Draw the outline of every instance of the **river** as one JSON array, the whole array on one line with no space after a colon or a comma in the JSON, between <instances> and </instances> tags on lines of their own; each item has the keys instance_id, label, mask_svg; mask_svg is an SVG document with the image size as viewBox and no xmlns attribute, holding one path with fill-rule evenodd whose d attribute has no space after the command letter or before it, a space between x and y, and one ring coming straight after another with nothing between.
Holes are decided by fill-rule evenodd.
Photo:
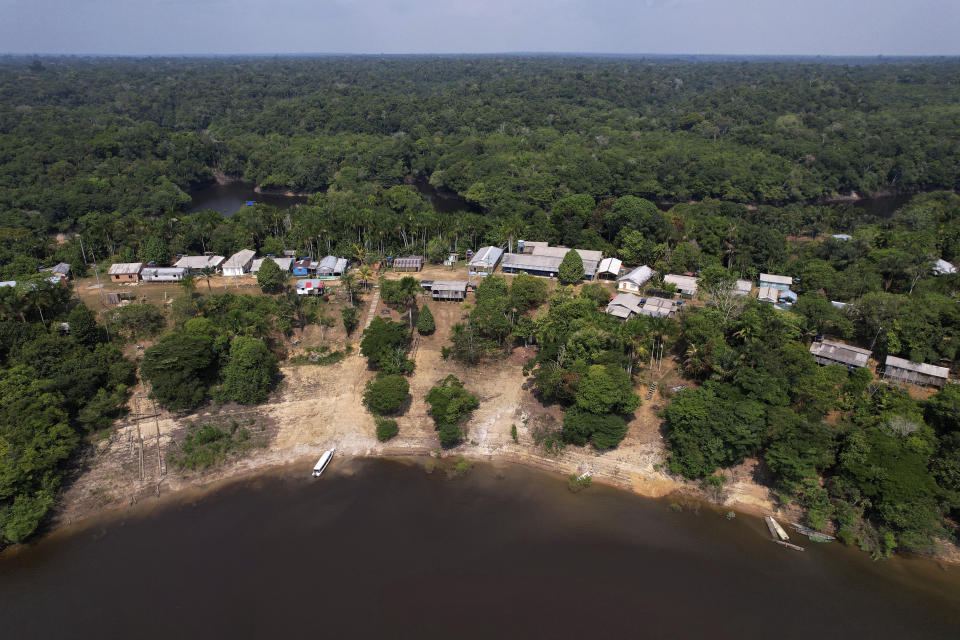
<instances>
[{"instance_id":1,"label":"river","mask_svg":"<svg viewBox=\"0 0 960 640\"><path fill-rule=\"evenodd\" d=\"M307 196L288 196L272 194L260 194L255 192L253 185L237 182L225 184L215 184L190 191L192 201L186 213L194 213L209 209L215 210L228 217L242 208L249 201L254 201L283 209L307 202Z\"/></svg>"},{"instance_id":2,"label":"river","mask_svg":"<svg viewBox=\"0 0 960 640\"><path fill-rule=\"evenodd\" d=\"M289 467L187 498L181 496L150 510L54 533L29 546L0 556L0 617L4 637L191 638L347 637L738 638L960 638L960 571L917 558L873 562L864 554L838 545L805 543L806 553L791 552L771 543L761 519L742 515L731 521L709 507L674 509L669 504L598 485L572 495L562 477L517 466L477 465L463 477L451 479L399 461L341 459L317 482L309 478L309 466Z\"/></svg>"}]
</instances>

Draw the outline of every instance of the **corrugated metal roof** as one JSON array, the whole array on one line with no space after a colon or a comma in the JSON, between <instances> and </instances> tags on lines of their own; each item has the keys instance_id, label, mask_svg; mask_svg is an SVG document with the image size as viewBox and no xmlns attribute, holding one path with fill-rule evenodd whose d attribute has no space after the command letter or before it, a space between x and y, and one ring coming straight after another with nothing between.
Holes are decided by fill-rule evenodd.
<instances>
[{"instance_id":1,"label":"corrugated metal roof","mask_svg":"<svg viewBox=\"0 0 960 640\"><path fill-rule=\"evenodd\" d=\"M734 289L738 292L742 293L747 294L752 290L753 285L752 281L739 279L734 282Z\"/></svg>"},{"instance_id":2,"label":"corrugated metal roof","mask_svg":"<svg viewBox=\"0 0 960 640\"><path fill-rule=\"evenodd\" d=\"M182 256L174 265L175 267L185 268L193 270L198 270L206 268L217 268L227 259L223 256Z\"/></svg>"},{"instance_id":3,"label":"corrugated metal roof","mask_svg":"<svg viewBox=\"0 0 960 640\"><path fill-rule=\"evenodd\" d=\"M676 310L676 305L675 301L657 297L647 298L640 312L641 314L646 315L660 317L665 317Z\"/></svg>"},{"instance_id":4,"label":"corrugated metal roof","mask_svg":"<svg viewBox=\"0 0 960 640\"><path fill-rule=\"evenodd\" d=\"M465 294L468 284L466 281L434 281L431 286L431 291L463 291Z\"/></svg>"},{"instance_id":5,"label":"corrugated metal roof","mask_svg":"<svg viewBox=\"0 0 960 640\"><path fill-rule=\"evenodd\" d=\"M300 279L296 281L296 289L320 289L324 288L324 281L317 279Z\"/></svg>"},{"instance_id":6,"label":"corrugated metal roof","mask_svg":"<svg viewBox=\"0 0 960 640\"><path fill-rule=\"evenodd\" d=\"M108 272L111 275L128 275L140 273L144 263L138 262L136 263L118 263L112 264Z\"/></svg>"},{"instance_id":7,"label":"corrugated metal roof","mask_svg":"<svg viewBox=\"0 0 960 640\"><path fill-rule=\"evenodd\" d=\"M230 268L241 269L246 268L255 256L256 252L253 250L245 249L235 253L222 265L224 269Z\"/></svg>"},{"instance_id":8,"label":"corrugated metal roof","mask_svg":"<svg viewBox=\"0 0 960 640\"><path fill-rule=\"evenodd\" d=\"M423 261L423 256L408 256L410 257L395 258L392 265L396 268L418 268L422 267Z\"/></svg>"},{"instance_id":9,"label":"corrugated metal roof","mask_svg":"<svg viewBox=\"0 0 960 640\"><path fill-rule=\"evenodd\" d=\"M563 258L540 255L529 254L508 253L504 255L501 267L505 269L510 268L520 270L544 271L556 273Z\"/></svg>"},{"instance_id":10,"label":"corrugated metal roof","mask_svg":"<svg viewBox=\"0 0 960 640\"><path fill-rule=\"evenodd\" d=\"M943 259L938 259L934 266L934 272L938 275L953 274L957 272L957 270L955 266L949 262Z\"/></svg>"},{"instance_id":11,"label":"corrugated metal roof","mask_svg":"<svg viewBox=\"0 0 960 640\"><path fill-rule=\"evenodd\" d=\"M494 266L500 261L503 254L503 250L497 247L491 246L485 246L478 250L468 264L472 266Z\"/></svg>"},{"instance_id":12,"label":"corrugated metal roof","mask_svg":"<svg viewBox=\"0 0 960 640\"><path fill-rule=\"evenodd\" d=\"M926 375L946 379L949 377L949 369L945 367L941 367L924 363L919 363L900 358L893 356L887 356L885 363L886 369L894 368L917 372Z\"/></svg>"},{"instance_id":13,"label":"corrugated metal roof","mask_svg":"<svg viewBox=\"0 0 960 640\"><path fill-rule=\"evenodd\" d=\"M761 284L765 282L784 285L793 285L793 277L761 273L759 277Z\"/></svg>"},{"instance_id":14,"label":"corrugated metal roof","mask_svg":"<svg viewBox=\"0 0 960 640\"><path fill-rule=\"evenodd\" d=\"M824 340L812 343L809 350L813 355L838 362L861 367L866 365L871 354L870 350L855 347L841 343L829 340Z\"/></svg>"},{"instance_id":15,"label":"corrugated metal roof","mask_svg":"<svg viewBox=\"0 0 960 640\"><path fill-rule=\"evenodd\" d=\"M696 277L673 274L664 275L664 282L673 284L682 292L696 293L698 286L697 279Z\"/></svg>"},{"instance_id":16,"label":"corrugated metal roof","mask_svg":"<svg viewBox=\"0 0 960 640\"><path fill-rule=\"evenodd\" d=\"M770 286L761 286L758 291L758 300L768 302L777 302L779 299L779 290Z\"/></svg>"},{"instance_id":17,"label":"corrugated metal roof","mask_svg":"<svg viewBox=\"0 0 960 640\"><path fill-rule=\"evenodd\" d=\"M618 280L619 281L628 281L641 286L647 283L656 272L646 265L643 265L635 268Z\"/></svg>"},{"instance_id":18,"label":"corrugated metal roof","mask_svg":"<svg viewBox=\"0 0 960 640\"><path fill-rule=\"evenodd\" d=\"M606 311L609 314L621 317L627 317L631 312L637 314L641 313L641 308L640 297L630 293L620 293L613 298L608 305ZM627 313L625 315L618 311L619 308L623 310Z\"/></svg>"},{"instance_id":19,"label":"corrugated metal roof","mask_svg":"<svg viewBox=\"0 0 960 640\"><path fill-rule=\"evenodd\" d=\"M602 260L599 264L597 272L600 273L611 273L616 276L619 272L622 266L622 262L618 259L610 257Z\"/></svg>"},{"instance_id":20,"label":"corrugated metal roof","mask_svg":"<svg viewBox=\"0 0 960 640\"><path fill-rule=\"evenodd\" d=\"M269 259L275 262L282 271L290 271L293 260L292 258L278 258L259 258L252 261L251 268L251 273L257 273L263 264L264 260Z\"/></svg>"}]
</instances>

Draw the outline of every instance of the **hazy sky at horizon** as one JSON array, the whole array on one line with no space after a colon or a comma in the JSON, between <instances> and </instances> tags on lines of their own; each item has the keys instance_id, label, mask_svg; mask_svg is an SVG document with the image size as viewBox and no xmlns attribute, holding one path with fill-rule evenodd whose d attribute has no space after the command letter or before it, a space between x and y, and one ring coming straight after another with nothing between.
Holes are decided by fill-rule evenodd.
<instances>
[{"instance_id":1,"label":"hazy sky at horizon","mask_svg":"<svg viewBox=\"0 0 960 640\"><path fill-rule=\"evenodd\" d=\"M420 53L561 52L695 54L850 55L960 55L960 0L127 0L0 0L0 53L119 54Z\"/></svg>"}]
</instances>

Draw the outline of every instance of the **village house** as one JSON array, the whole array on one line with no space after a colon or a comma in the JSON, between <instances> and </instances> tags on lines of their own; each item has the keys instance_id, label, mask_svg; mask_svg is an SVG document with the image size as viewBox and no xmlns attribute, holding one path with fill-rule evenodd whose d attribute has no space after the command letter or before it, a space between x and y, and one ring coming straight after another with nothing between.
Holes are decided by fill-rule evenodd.
<instances>
[{"instance_id":1,"label":"village house","mask_svg":"<svg viewBox=\"0 0 960 640\"><path fill-rule=\"evenodd\" d=\"M625 275L618 279L618 291L632 293L639 293L655 274L656 272L646 265L635 268Z\"/></svg>"},{"instance_id":2,"label":"village house","mask_svg":"<svg viewBox=\"0 0 960 640\"><path fill-rule=\"evenodd\" d=\"M433 300L444 301L450 300L457 301L463 301L466 297L468 283L464 281L434 281L431 285L431 292Z\"/></svg>"},{"instance_id":3,"label":"village house","mask_svg":"<svg viewBox=\"0 0 960 640\"><path fill-rule=\"evenodd\" d=\"M423 256L410 256L406 257L401 257L393 260L393 269L400 272L417 272L422 269L424 260Z\"/></svg>"},{"instance_id":4,"label":"village house","mask_svg":"<svg viewBox=\"0 0 960 640\"><path fill-rule=\"evenodd\" d=\"M293 263L292 270L293 275L298 276L310 276L313 272L312 264L315 264L310 257L303 257Z\"/></svg>"},{"instance_id":5,"label":"village house","mask_svg":"<svg viewBox=\"0 0 960 640\"><path fill-rule=\"evenodd\" d=\"M609 303L606 308L606 313L624 321L641 314L641 298L635 294L629 293L619 293Z\"/></svg>"},{"instance_id":6,"label":"village house","mask_svg":"<svg viewBox=\"0 0 960 640\"><path fill-rule=\"evenodd\" d=\"M148 282L176 282L181 281L188 274L187 269L174 267L147 267L142 269L141 274L142 280Z\"/></svg>"},{"instance_id":7,"label":"village house","mask_svg":"<svg viewBox=\"0 0 960 640\"><path fill-rule=\"evenodd\" d=\"M956 267L951 263L941 258L934 263L933 270L933 274L937 276L948 275L957 273Z\"/></svg>"},{"instance_id":8,"label":"village house","mask_svg":"<svg viewBox=\"0 0 960 640\"><path fill-rule=\"evenodd\" d=\"M678 307L676 301L658 297L651 297L646 299L640 311L641 315L664 318L671 318L675 316Z\"/></svg>"},{"instance_id":9,"label":"village house","mask_svg":"<svg viewBox=\"0 0 960 640\"><path fill-rule=\"evenodd\" d=\"M620 276L620 272L622 268L622 263L618 258L607 257L600 261L596 276L597 279L606 280L615 280Z\"/></svg>"},{"instance_id":10,"label":"village house","mask_svg":"<svg viewBox=\"0 0 960 640\"><path fill-rule=\"evenodd\" d=\"M282 257L284 258L270 257L269 256L265 258L258 258L252 261L250 271L253 274L257 274L263 264L264 260L269 259L275 262L282 272L286 273L290 272L293 262L293 258Z\"/></svg>"},{"instance_id":11,"label":"village house","mask_svg":"<svg viewBox=\"0 0 960 640\"><path fill-rule=\"evenodd\" d=\"M531 241L519 241L518 246L518 253L508 253L504 255L502 269L503 273L518 273L522 272L543 277L556 277L559 272L559 267L568 252L574 250L580 255L584 268L585 279L593 280L596 274L602 258L602 252L593 250L573 249L565 247L550 247L547 242Z\"/></svg>"},{"instance_id":12,"label":"village house","mask_svg":"<svg viewBox=\"0 0 960 640\"><path fill-rule=\"evenodd\" d=\"M485 246L478 250L469 261L467 266L469 275L476 275L485 276L493 273L503 257L503 250L497 247L491 246Z\"/></svg>"},{"instance_id":13,"label":"village house","mask_svg":"<svg viewBox=\"0 0 960 640\"><path fill-rule=\"evenodd\" d=\"M780 291L774 287L768 286L759 287L757 296L759 302L775 304L779 301L779 297Z\"/></svg>"},{"instance_id":14,"label":"village house","mask_svg":"<svg viewBox=\"0 0 960 640\"><path fill-rule=\"evenodd\" d=\"M663 277L665 283L673 284L682 297L687 298L692 298L696 295L698 288L697 278L692 276L669 274Z\"/></svg>"},{"instance_id":15,"label":"village house","mask_svg":"<svg viewBox=\"0 0 960 640\"><path fill-rule=\"evenodd\" d=\"M732 292L733 295L744 296L749 296L753 287L753 283L749 280L737 279L734 284Z\"/></svg>"},{"instance_id":16,"label":"village house","mask_svg":"<svg viewBox=\"0 0 960 640\"><path fill-rule=\"evenodd\" d=\"M824 339L812 343L809 349L817 363L821 365L841 364L850 369L866 366L871 354L870 350L855 347L838 342Z\"/></svg>"},{"instance_id":17,"label":"village house","mask_svg":"<svg viewBox=\"0 0 960 640\"><path fill-rule=\"evenodd\" d=\"M349 263L347 259L328 255L313 267L317 277L328 279L338 277L346 272Z\"/></svg>"},{"instance_id":18,"label":"village house","mask_svg":"<svg viewBox=\"0 0 960 640\"><path fill-rule=\"evenodd\" d=\"M886 356L883 378L923 386L931 386L942 388L949 378L949 368L915 362L892 356Z\"/></svg>"},{"instance_id":19,"label":"village house","mask_svg":"<svg viewBox=\"0 0 960 640\"><path fill-rule=\"evenodd\" d=\"M63 281L68 279L71 271L70 264L61 262L54 266L42 269L40 271L51 272L52 277L56 277Z\"/></svg>"},{"instance_id":20,"label":"village house","mask_svg":"<svg viewBox=\"0 0 960 640\"><path fill-rule=\"evenodd\" d=\"M296 281L296 293L300 295L321 295L324 291L324 282L318 279L300 279Z\"/></svg>"},{"instance_id":21,"label":"village house","mask_svg":"<svg viewBox=\"0 0 960 640\"><path fill-rule=\"evenodd\" d=\"M223 276L234 277L243 276L249 272L256 252L249 249L244 249L234 254L222 264Z\"/></svg>"},{"instance_id":22,"label":"village house","mask_svg":"<svg viewBox=\"0 0 960 640\"><path fill-rule=\"evenodd\" d=\"M173 265L173 267L186 269L188 273L193 274L200 273L208 269L215 272L219 270L226 259L224 256L204 255L202 256L181 256Z\"/></svg>"},{"instance_id":23,"label":"village house","mask_svg":"<svg viewBox=\"0 0 960 640\"><path fill-rule=\"evenodd\" d=\"M793 285L793 277L761 273L759 277L759 287L771 287L780 291L786 291Z\"/></svg>"},{"instance_id":24,"label":"village house","mask_svg":"<svg viewBox=\"0 0 960 640\"><path fill-rule=\"evenodd\" d=\"M116 263L111 265L108 272L111 280L115 282L124 282L139 281L140 277L140 273L143 267L143 263L138 262L136 263Z\"/></svg>"}]
</instances>

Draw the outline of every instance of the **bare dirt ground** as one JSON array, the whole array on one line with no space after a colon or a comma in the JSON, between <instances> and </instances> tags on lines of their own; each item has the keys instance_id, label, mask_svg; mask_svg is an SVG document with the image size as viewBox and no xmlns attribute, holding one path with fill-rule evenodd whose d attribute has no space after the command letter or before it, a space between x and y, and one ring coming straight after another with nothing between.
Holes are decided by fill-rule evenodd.
<instances>
[{"instance_id":1,"label":"bare dirt ground","mask_svg":"<svg viewBox=\"0 0 960 640\"><path fill-rule=\"evenodd\" d=\"M109 437L91 446L62 495L54 524L65 524L107 509L122 507L156 496L250 473L255 470L302 460L305 475L322 451L334 445L343 456L464 456L471 459L515 462L564 474L590 473L594 480L655 498L678 492L707 499L698 486L678 480L661 470L666 454L658 415L673 387L683 383L673 362L665 357L660 372L642 372L636 389L644 403L636 412L624 441L614 450L598 452L589 447L568 447L556 456L534 445L532 430L536 424L560 425L560 407L543 405L531 392L529 382L522 372L523 365L536 351L519 348L507 357L470 368L442 358L440 349L449 343L451 329L466 313L459 303L420 300L431 307L438 329L433 335L417 338L413 355L417 367L410 379L411 406L399 419L399 435L384 444L375 439L373 418L362 405L363 386L374 375L357 349L341 362L330 366L282 365L283 381L267 403L253 407L229 405L218 408L209 406L189 415L175 415L155 410L149 399L135 395L131 400L131 415L119 422ZM235 420L250 431L253 439L262 445L248 454L204 472L180 472L167 465L168 454L178 446L191 423L213 422L224 426ZM465 441L456 448L441 451L424 399L429 388L452 373L480 398L480 405L467 424ZM749 461L731 472L721 503L748 511L775 512L775 502L767 489L757 483ZM326 344L332 349L350 341L339 324L321 339L315 326L294 335L300 346ZM431 267L415 276L421 279L467 279L465 268ZM393 320L407 321L405 316L387 308L373 291L365 296L365 306L376 302L373 317L387 310ZM359 314L362 330L369 314L364 307ZM511 436L511 426L518 428L518 443ZM659 387L650 395L652 381Z\"/></svg>"}]
</instances>

